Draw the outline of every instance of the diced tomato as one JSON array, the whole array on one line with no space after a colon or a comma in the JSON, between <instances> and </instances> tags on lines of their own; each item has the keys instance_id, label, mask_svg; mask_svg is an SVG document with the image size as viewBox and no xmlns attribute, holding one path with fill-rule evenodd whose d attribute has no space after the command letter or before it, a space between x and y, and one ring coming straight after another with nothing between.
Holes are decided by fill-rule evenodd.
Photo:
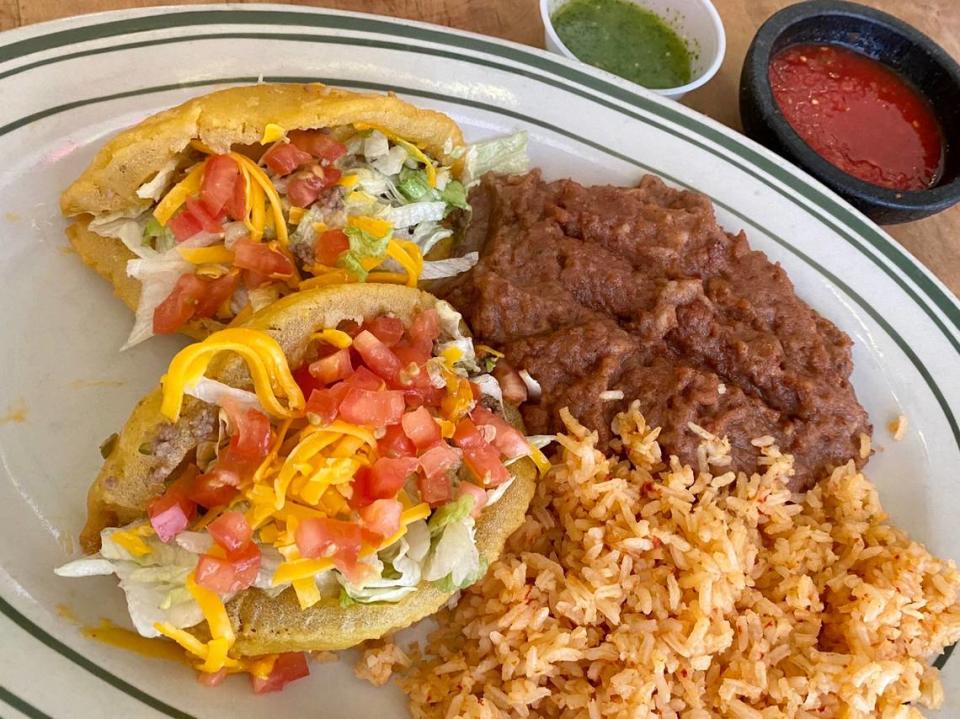
<instances>
[{"instance_id":1,"label":"diced tomato","mask_svg":"<svg viewBox=\"0 0 960 719\"><path fill-rule=\"evenodd\" d=\"M317 416L322 426L334 421L338 415L340 404L349 392L351 385L341 382L329 388L314 389L309 396L306 406L306 411Z\"/></svg>"},{"instance_id":2,"label":"diced tomato","mask_svg":"<svg viewBox=\"0 0 960 719\"><path fill-rule=\"evenodd\" d=\"M336 140L327 133L320 130L293 130L287 134L291 143L314 157L332 162L345 154L347 150L346 146Z\"/></svg>"},{"instance_id":3,"label":"diced tomato","mask_svg":"<svg viewBox=\"0 0 960 719\"><path fill-rule=\"evenodd\" d=\"M394 458L380 457L371 468L365 493L373 499L386 499L395 497L397 493L404 485L409 477L417 470L418 464L417 458L408 456Z\"/></svg>"},{"instance_id":4,"label":"diced tomato","mask_svg":"<svg viewBox=\"0 0 960 719\"><path fill-rule=\"evenodd\" d=\"M416 453L416 448L404 432L400 424L394 424L386 427L384 435L377 442L379 454L383 457L388 457L392 458L401 457L413 457Z\"/></svg>"},{"instance_id":5,"label":"diced tomato","mask_svg":"<svg viewBox=\"0 0 960 719\"><path fill-rule=\"evenodd\" d=\"M460 496L469 495L474 498L474 505L470 515L475 518L479 517L483 508L486 504L488 498L485 490L477 485L463 480L459 486L459 492Z\"/></svg>"},{"instance_id":6,"label":"diced tomato","mask_svg":"<svg viewBox=\"0 0 960 719\"><path fill-rule=\"evenodd\" d=\"M232 297L239 281L239 274L234 271L226 274L219 278L202 280L205 285L204 290L205 294L197 303L193 317L206 318L216 316L221 306Z\"/></svg>"},{"instance_id":7,"label":"diced tomato","mask_svg":"<svg viewBox=\"0 0 960 719\"><path fill-rule=\"evenodd\" d=\"M394 499L377 499L369 505L360 509L359 513L365 528L383 538L390 537L400 529L401 523L402 504Z\"/></svg>"},{"instance_id":8,"label":"diced tomato","mask_svg":"<svg viewBox=\"0 0 960 719\"><path fill-rule=\"evenodd\" d=\"M244 180L241 179L234 184L232 195L225 205L224 209L229 217L234 220L239 221L243 220L246 216L246 189Z\"/></svg>"},{"instance_id":9,"label":"diced tomato","mask_svg":"<svg viewBox=\"0 0 960 719\"><path fill-rule=\"evenodd\" d=\"M222 224L216 215L208 211L204 203L195 198L188 198L185 203L186 211L190 213L199 223L204 232L218 233L223 231Z\"/></svg>"},{"instance_id":10,"label":"diced tomato","mask_svg":"<svg viewBox=\"0 0 960 719\"><path fill-rule=\"evenodd\" d=\"M238 493L239 478L236 473L218 466L208 473L196 477L186 496L198 505L208 509L228 504Z\"/></svg>"},{"instance_id":11,"label":"diced tomato","mask_svg":"<svg viewBox=\"0 0 960 719\"><path fill-rule=\"evenodd\" d=\"M342 567L351 567L357 563L362 540L360 525L352 522L326 518L307 518L299 523L295 532L295 540L302 556L308 558L332 557L338 568Z\"/></svg>"},{"instance_id":12,"label":"diced tomato","mask_svg":"<svg viewBox=\"0 0 960 719\"><path fill-rule=\"evenodd\" d=\"M155 334L170 334L177 331L194 316L196 309L206 294L206 286L201 278L191 273L181 275L171 293L154 309L153 324L153 330Z\"/></svg>"},{"instance_id":13,"label":"diced tomato","mask_svg":"<svg viewBox=\"0 0 960 719\"><path fill-rule=\"evenodd\" d=\"M361 364L356 371L345 380L347 384L364 389L375 391L383 389L385 385L384 381L378 376Z\"/></svg>"},{"instance_id":14,"label":"diced tomato","mask_svg":"<svg viewBox=\"0 0 960 719\"><path fill-rule=\"evenodd\" d=\"M322 389L323 385L310 371L309 365L305 364L292 372L292 376L300 388L304 397L309 399L314 389Z\"/></svg>"},{"instance_id":15,"label":"diced tomato","mask_svg":"<svg viewBox=\"0 0 960 719\"><path fill-rule=\"evenodd\" d=\"M280 176L286 176L306 164L312 162L313 158L309 153L302 150L292 143L277 143L267 150L261 159L274 173Z\"/></svg>"},{"instance_id":16,"label":"diced tomato","mask_svg":"<svg viewBox=\"0 0 960 719\"><path fill-rule=\"evenodd\" d=\"M256 409L250 408L245 410L232 400L225 399L222 405L235 429L231 436L229 445L233 459L244 463L259 464L269 451L271 441L270 420L266 415Z\"/></svg>"},{"instance_id":17,"label":"diced tomato","mask_svg":"<svg viewBox=\"0 0 960 719\"><path fill-rule=\"evenodd\" d=\"M340 179L341 172L335 168L316 165L300 172L290 178L287 184L287 196L292 206L305 208L314 203L324 189L333 185Z\"/></svg>"},{"instance_id":18,"label":"diced tomato","mask_svg":"<svg viewBox=\"0 0 960 719\"><path fill-rule=\"evenodd\" d=\"M221 684L228 674L226 667L216 672L211 673L207 672L199 671L197 675L197 679L199 683L207 687L215 687Z\"/></svg>"},{"instance_id":19,"label":"diced tomato","mask_svg":"<svg viewBox=\"0 0 960 719\"><path fill-rule=\"evenodd\" d=\"M324 232L317 237L314 246L314 254L316 261L320 264L332 267L335 266L341 254L349 249L349 239L343 230L339 229L332 229Z\"/></svg>"},{"instance_id":20,"label":"diced tomato","mask_svg":"<svg viewBox=\"0 0 960 719\"><path fill-rule=\"evenodd\" d=\"M444 389L430 386L424 388L416 387L404 390L404 394L408 409L415 409L423 406L435 408L440 407L441 402L445 395Z\"/></svg>"},{"instance_id":21,"label":"diced tomato","mask_svg":"<svg viewBox=\"0 0 960 719\"><path fill-rule=\"evenodd\" d=\"M439 323L439 318L435 309L431 308L421 311L414 319L409 330L411 346L416 348L426 353L428 357L432 354L434 341L438 338L440 330Z\"/></svg>"},{"instance_id":22,"label":"diced tomato","mask_svg":"<svg viewBox=\"0 0 960 719\"><path fill-rule=\"evenodd\" d=\"M414 347L406 340L402 340L390 348L400 360L403 367L407 367L412 363L422 367L431 357L430 350L425 351L420 347Z\"/></svg>"},{"instance_id":23,"label":"diced tomato","mask_svg":"<svg viewBox=\"0 0 960 719\"><path fill-rule=\"evenodd\" d=\"M179 243L186 241L203 230L201 222L191 213L184 210L179 213L170 219L166 225L172 232L176 241Z\"/></svg>"},{"instance_id":24,"label":"diced tomato","mask_svg":"<svg viewBox=\"0 0 960 719\"><path fill-rule=\"evenodd\" d=\"M441 441L440 427L431 414L424 406L413 411L405 413L401 420L403 431L416 447L419 452Z\"/></svg>"},{"instance_id":25,"label":"diced tomato","mask_svg":"<svg viewBox=\"0 0 960 719\"><path fill-rule=\"evenodd\" d=\"M418 460L422 472L417 479L418 489L423 500L434 506L450 500L452 493L450 475L461 463L461 452L442 441L422 454Z\"/></svg>"},{"instance_id":26,"label":"diced tomato","mask_svg":"<svg viewBox=\"0 0 960 719\"><path fill-rule=\"evenodd\" d=\"M508 480L510 475L501 460L500 451L483 441L483 445L464 447L464 463L471 472L484 487L494 487Z\"/></svg>"},{"instance_id":27,"label":"diced tomato","mask_svg":"<svg viewBox=\"0 0 960 719\"><path fill-rule=\"evenodd\" d=\"M249 542L252 536L252 530L243 513L238 511L229 511L223 513L208 525L207 529L215 542L228 552L236 552Z\"/></svg>"},{"instance_id":28,"label":"diced tomato","mask_svg":"<svg viewBox=\"0 0 960 719\"><path fill-rule=\"evenodd\" d=\"M396 381L403 367L398 357L379 339L369 331L363 329L353 340L353 347L360 355L367 366L374 372L388 381Z\"/></svg>"},{"instance_id":29,"label":"diced tomato","mask_svg":"<svg viewBox=\"0 0 960 719\"><path fill-rule=\"evenodd\" d=\"M188 499L182 489L172 485L163 495L149 502L147 513L152 527L162 542L168 542L181 532L187 528L196 511L196 505Z\"/></svg>"},{"instance_id":30,"label":"diced tomato","mask_svg":"<svg viewBox=\"0 0 960 719\"><path fill-rule=\"evenodd\" d=\"M204 166L202 182L200 192L200 200L207 213L213 217L219 216L224 209L233 200L236 184L243 184L239 165L236 160L228 155L212 155L207 160ZM190 205L188 199L188 210Z\"/></svg>"},{"instance_id":31,"label":"diced tomato","mask_svg":"<svg viewBox=\"0 0 960 719\"><path fill-rule=\"evenodd\" d=\"M493 373L501 388L504 400L514 405L519 405L526 401L528 396L526 384L515 369L503 360L499 360L495 367Z\"/></svg>"},{"instance_id":32,"label":"diced tomato","mask_svg":"<svg viewBox=\"0 0 960 719\"><path fill-rule=\"evenodd\" d=\"M312 363L309 367L310 373L322 383L328 385L349 377L353 372L350 349L342 349Z\"/></svg>"},{"instance_id":33,"label":"diced tomato","mask_svg":"<svg viewBox=\"0 0 960 719\"><path fill-rule=\"evenodd\" d=\"M465 449L469 447L480 446L486 443L473 421L468 418L464 418L458 423L453 436L453 440L456 445Z\"/></svg>"},{"instance_id":34,"label":"diced tomato","mask_svg":"<svg viewBox=\"0 0 960 719\"><path fill-rule=\"evenodd\" d=\"M195 573L196 583L219 594L226 594L243 590L252 585L259 571L261 560L260 550L254 543L248 542L236 551L228 553L226 557L219 557L206 554L199 559Z\"/></svg>"},{"instance_id":35,"label":"diced tomato","mask_svg":"<svg viewBox=\"0 0 960 719\"><path fill-rule=\"evenodd\" d=\"M505 420L483 407L478 406L470 414L471 419L478 425L485 425L494 427L496 434L492 442L493 446L504 456L511 459L522 456L530 456L531 448L525 437Z\"/></svg>"},{"instance_id":36,"label":"diced tomato","mask_svg":"<svg viewBox=\"0 0 960 719\"><path fill-rule=\"evenodd\" d=\"M404 412L406 406L404 400L403 392L392 390L373 391L353 386L342 401L339 408L340 415L345 421L374 427L380 427L399 422Z\"/></svg>"},{"instance_id":37,"label":"diced tomato","mask_svg":"<svg viewBox=\"0 0 960 719\"><path fill-rule=\"evenodd\" d=\"M362 328L369 331L388 347L392 347L398 343L403 336L404 332L404 326L401 320L393 317L382 316L364 322Z\"/></svg>"},{"instance_id":38,"label":"diced tomato","mask_svg":"<svg viewBox=\"0 0 960 719\"><path fill-rule=\"evenodd\" d=\"M277 278L288 278L294 274L294 267L289 258L279 251L265 244L249 242L240 242L235 246L234 255L234 266Z\"/></svg>"},{"instance_id":39,"label":"diced tomato","mask_svg":"<svg viewBox=\"0 0 960 719\"><path fill-rule=\"evenodd\" d=\"M277 658L272 671L267 678L260 678L251 674L252 685L255 693L260 694L282 690L286 684L309 675L309 669L304 651L280 654Z\"/></svg>"}]
</instances>

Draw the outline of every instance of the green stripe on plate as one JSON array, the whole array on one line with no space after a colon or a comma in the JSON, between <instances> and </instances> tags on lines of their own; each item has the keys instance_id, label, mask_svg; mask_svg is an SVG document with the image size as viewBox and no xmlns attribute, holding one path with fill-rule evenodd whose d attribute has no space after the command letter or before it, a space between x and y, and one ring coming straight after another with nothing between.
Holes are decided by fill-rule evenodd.
<instances>
[{"instance_id":1,"label":"green stripe on plate","mask_svg":"<svg viewBox=\"0 0 960 719\"><path fill-rule=\"evenodd\" d=\"M0 612L22 629L47 647L120 691L150 707L175 719L195 719L195 717L159 700L102 668L78 652L51 635L21 613L0 596Z\"/></svg>"},{"instance_id":2,"label":"green stripe on plate","mask_svg":"<svg viewBox=\"0 0 960 719\"><path fill-rule=\"evenodd\" d=\"M24 715L32 719L53 719L50 716L27 702L0 685L0 700Z\"/></svg>"}]
</instances>

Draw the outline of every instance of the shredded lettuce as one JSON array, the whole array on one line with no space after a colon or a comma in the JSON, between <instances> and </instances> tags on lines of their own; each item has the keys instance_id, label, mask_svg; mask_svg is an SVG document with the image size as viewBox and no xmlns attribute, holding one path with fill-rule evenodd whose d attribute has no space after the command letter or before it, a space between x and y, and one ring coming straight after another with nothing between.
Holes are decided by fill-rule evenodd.
<instances>
[{"instance_id":1,"label":"shredded lettuce","mask_svg":"<svg viewBox=\"0 0 960 719\"><path fill-rule=\"evenodd\" d=\"M132 252L140 259L149 259L157 257L159 253L150 246L144 242L144 226L152 216L145 213L131 216L123 211L101 215L91 220L88 226L89 230L101 236L118 239Z\"/></svg>"},{"instance_id":2,"label":"shredded lettuce","mask_svg":"<svg viewBox=\"0 0 960 719\"><path fill-rule=\"evenodd\" d=\"M128 261L127 274L141 282L141 291L133 328L121 350L126 350L153 336L153 319L155 309L170 295L181 275L192 271L192 265L181 258L175 249L153 259L141 259Z\"/></svg>"},{"instance_id":3,"label":"shredded lettuce","mask_svg":"<svg viewBox=\"0 0 960 719\"><path fill-rule=\"evenodd\" d=\"M186 385L184 389L185 393L210 404L222 406L224 400L229 399L236 403L244 409L255 409L263 413L265 411L255 393L228 385L201 375L195 383Z\"/></svg>"},{"instance_id":4,"label":"shredded lettuce","mask_svg":"<svg viewBox=\"0 0 960 719\"><path fill-rule=\"evenodd\" d=\"M515 174L525 172L528 168L527 143L528 139L526 131L519 131L514 134L495 138L470 145L466 150L462 178L467 187L472 186L485 173L491 171L504 174Z\"/></svg>"},{"instance_id":5,"label":"shredded lettuce","mask_svg":"<svg viewBox=\"0 0 960 719\"><path fill-rule=\"evenodd\" d=\"M475 501L472 495L464 494L458 498L438 508L430 517L427 524L431 537L435 538L442 533L449 524L459 522L468 517L473 509Z\"/></svg>"},{"instance_id":6,"label":"shredded lettuce","mask_svg":"<svg viewBox=\"0 0 960 719\"><path fill-rule=\"evenodd\" d=\"M173 158L166 163L154 176L151 180L143 184L137 189L136 193L139 198L152 200L156 202L160 201L164 195L177 168L178 162L178 158Z\"/></svg>"},{"instance_id":7,"label":"shredded lettuce","mask_svg":"<svg viewBox=\"0 0 960 719\"><path fill-rule=\"evenodd\" d=\"M423 268L420 277L421 280L436 279L455 276L467 271L477 264L479 257L478 252L472 252L460 257L454 257L442 260L428 261L424 262Z\"/></svg>"},{"instance_id":8,"label":"shredded lettuce","mask_svg":"<svg viewBox=\"0 0 960 719\"><path fill-rule=\"evenodd\" d=\"M441 194L442 200L447 204L453 207L465 210L471 210L470 206L467 201L466 190L463 184L455 179L446 184Z\"/></svg>"},{"instance_id":9,"label":"shredded lettuce","mask_svg":"<svg viewBox=\"0 0 960 719\"><path fill-rule=\"evenodd\" d=\"M453 231L435 222L424 221L415 227L409 239L418 245L423 255L426 255L437 243L453 234Z\"/></svg>"},{"instance_id":10,"label":"shredded lettuce","mask_svg":"<svg viewBox=\"0 0 960 719\"><path fill-rule=\"evenodd\" d=\"M148 217L144 225L142 233L142 245L150 247L160 252L165 252L175 246L176 242L172 231L168 228L161 225L157 219L151 214Z\"/></svg>"},{"instance_id":11,"label":"shredded lettuce","mask_svg":"<svg viewBox=\"0 0 960 719\"><path fill-rule=\"evenodd\" d=\"M425 171L419 169L403 168L400 172L397 188L402 195L410 202L417 202L434 199L435 192L428 183Z\"/></svg>"},{"instance_id":12,"label":"shredded lettuce","mask_svg":"<svg viewBox=\"0 0 960 719\"><path fill-rule=\"evenodd\" d=\"M374 169L387 176L397 175L401 172L408 157L407 151L403 148L398 146L390 147L388 152L372 161L371 165Z\"/></svg>"},{"instance_id":13,"label":"shredded lettuce","mask_svg":"<svg viewBox=\"0 0 960 719\"><path fill-rule=\"evenodd\" d=\"M469 585L482 575L483 569L480 556L475 540L475 525L467 509L467 516L446 523L425 563L423 576L426 580L434 582L447 579L453 587L461 587ZM473 499L468 495L463 495L470 498L469 505L472 509Z\"/></svg>"},{"instance_id":14,"label":"shredded lettuce","mask_svg":"<svg viewBox=\"0 0 960 719\"><path fill-rule=\"evenodd\" d=\"M375 237L361 228L351 226L347 226L344 231L349 241L350 249L338 258L338 265L346 268L362 280L366 279L367 271L362 265L362 259L367 258L379 258L385 254L392 232L388 231L381 237Z\"/></svg>"},{"instance_id":15,"label":"shredded lettuce","mask_svg":"<svg viewBox=\"0 0 960 719\"><path fill-rule=\"evenodd\" d=\"M397 229L412 227L428 221L435 222L443 219L447 209L446 203L442 201L425 201L423 202L414 202L396 207L389 208L384 214L384 219L390 222Z\"/></svg>"}]
</instances>

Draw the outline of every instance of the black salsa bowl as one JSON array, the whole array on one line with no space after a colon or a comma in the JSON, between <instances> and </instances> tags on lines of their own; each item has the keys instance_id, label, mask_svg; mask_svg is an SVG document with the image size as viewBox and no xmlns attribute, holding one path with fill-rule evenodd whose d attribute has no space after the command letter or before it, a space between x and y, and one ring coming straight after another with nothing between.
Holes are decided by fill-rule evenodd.
<instances>
[{"instance_id":1,"label":"black salsa bowl","mask_svg":"<svg viewBox=\"0 0 960 719\"><path fill-rule=\"evenodd\" d=\"M960 200L960 66L942 48L916 29L890 15L859 4L837 0L812 0L787 7L771 16L759 29L748 50L741 73L739 96L740 117L746 134L805 170L832 189L879 224L893 224L921 219L949 208ZM929 101L940 125L943 145L943 170L936 184L924 190L895 190L868 183L845 172L818 155L797 133L783 115L774 97L768 77L768 68L772 58L789 46L806 43L835 45L851 49L874 59L894 70Z\"/></svg>"}]
</instances>

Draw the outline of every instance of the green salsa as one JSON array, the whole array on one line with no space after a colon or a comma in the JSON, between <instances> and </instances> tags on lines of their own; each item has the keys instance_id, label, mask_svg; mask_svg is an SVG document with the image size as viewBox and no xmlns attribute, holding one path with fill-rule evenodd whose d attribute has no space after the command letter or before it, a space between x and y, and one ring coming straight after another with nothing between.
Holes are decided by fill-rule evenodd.
<instances>
[{"instance_id":1,"label":"green salsa","mask_svg":"<svg viewBox=\"0 0 960 719\"><path fill-rule=\"evenodd\" d=\"M659 16L627 0L571 0L560 8L551 19L558 36L567 48L582 61L610 72L648 88L667 88L687 84L691 78L691 62L690 53L682 39Z\"/></svg>"}]
</instances>

